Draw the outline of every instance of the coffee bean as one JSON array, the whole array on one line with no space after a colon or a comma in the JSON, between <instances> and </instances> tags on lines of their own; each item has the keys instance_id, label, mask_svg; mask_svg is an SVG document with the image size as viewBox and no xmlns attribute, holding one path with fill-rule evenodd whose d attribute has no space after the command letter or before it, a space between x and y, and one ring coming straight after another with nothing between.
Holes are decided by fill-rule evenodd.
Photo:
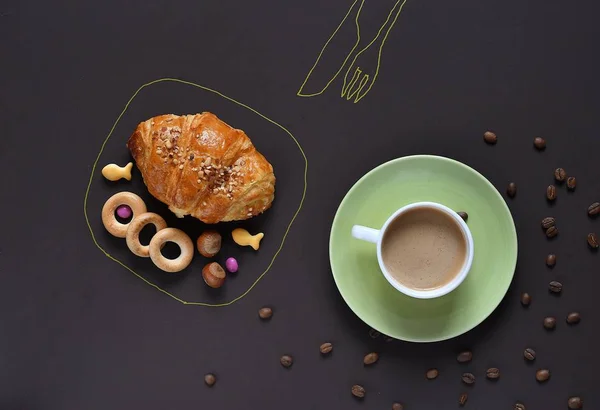
<instances>
[{"instance_id":1,"label":"coffee bean","mask_svg":"<svg viewBox=\"0 0 600 410\"><path fill-rule=\"evenodd\" d=\"M581 318L580 314L577 312L572 312L568 314L566 321L570 324L576 324L580 322Z\"/></svg>"},{"instance_id":2,"label":"coffee bean","mask_svg":"<svg viewBox=\"0 0 600 410\"><path fill-rule=\"evenodd\" d=\"M398 403L393 403L392 406L392 410L403 410L403 408L402 404Z\"/></svg>"},{"instance_id":3,"label":"coffee bean","mask_svg":"<svg viewBox=\"0 0 600 410\"><path fill-rule=\"evenodd\" d=\"M497 138L496 134L490 131L486 131L484 134L484 139L486 143L491 144L496 144L497 140Z\"/></svg>"},{"instance_id":4,"label":"coffee bean","mask_svg":"<svg viewBox=\"0 0 600 410\"><path fill-rule=\"evenodd\" d=\"M546 265L549 267L554 267L556 263L556 255L554 254L548 254L546 258Z\"/></svg>"},{"instance_id":5,"label":"coffee bean","mask_svg":"<svg viewBox=\"0 0 600 410\"><path fill-rule=\"evenodd\" d=\"M326 342L327 343L323 343L320 347L320 353L323 354L329 354L332 350L333 348L332 343Z\"/></svg>"},{"instance_id":6,"label":"coffee bean","mask_svg":"<svg viewBox=\"0 0 600 410\"><path fill-rule=\"evenodd\" d=\"M458 211L458 215L466 222L468 219L468 214L465 212L464 211L460 211L459 213Z\"/></svg>"},{"instance_id":7,"label":"coffee bean","mask_svg":"<svg viewBox=\"0 0 600 410\"><path fill-rule=\"evenodd\" d=\"M554 176L556 181L560 182L564 182L564 181L566 178L566 171L562 168L557 168L554 172Z\"/></svg>"},{"instance_id":8,"label":"coffee bean","mask_svg":"<svg viewBox=\"0 0 600 410\"><path fill-rule=\"evenodd\" d=\"M363 386L359 385L353 385L351 391L353 396L354 396L358 398L364 398L366 393L366 391Z\"/></svg>"},{"instance_id":9,"label":"coffee bean","mask_svg":"<svg viewBox=\"0 0 600 410\"><path fill-rule=\"evenodd\" d=\"M287 368L291 367L293 363L293 359L291 356L287 355L283 355L280 359L280 361L281 365Z\"/></svg>"},{"instance_id":10,"label":"coffee bean","mask_svg":"<svg viewBox=\"0 0 600 410\"><path fill-rule=\"evenodd\" d=\"M557 294L561 292L563 287L561 283L557 281L551 281L549 284L549 289L552 293L556 293Z\"/></svg>"},{"instance_id":11,"label":"coffee bean","mask_svg":"<svg viewBox=\"0 0 600 410\"><path fill-rule=\"evenodd\" d=\"M377 362L379 357L377 353L373 352L364 356L364 357L363 361L365 365L371 365Z\"/></svg>"},{"instance_id":12,"label":"coffee bean","mask_svg":"<svg viewBox=\"0 0 600 410\"><path fill-rule=\"evenodd\" d=\"M498 368L491 368L486 371L486 376L488 379L495 380L499 378L500 376L500 372Z\"/></svg>"},{"instance_id":13,"label":"coffee bean","mask_svg":"<svg viewBox=\"0 0 600 410\"><path fill-rule=\"evenodd\" d=\"M567 188L572 191L575 190L577 184L576 179L575 177L569 177L567 180Z\"/></svg>"},{"instance_id":14,"label":"coffee bean","mask_svg":"<svg viewBox=\"0 0 600 410\"><path fill-rule=\"evenodd\" d=\"M471 361L473 356L471 351L462 351L457 357L457 361L460 363L466 363Z\"/></svg>"},{"instance_id":15,"label":"coffee bean","mask_svg":"<svg viewBox=\"0 0 600 410\"><path fill-rule=\"evenodd\" d=\"M206 385L210 387L212 387L216 382L216 378L214 374L209 373L204 376L204 380Z\"/></svg>"},{"instance_id":16,"label":"coffee bean","mask_svg":"<svg viewBox=\"0 0 600 410\"><path fill-rule=\"evenodd\" d=\"M272 317L273 312L271 308L267 307L262 307L264 308L259 309L259 317L262 319L268 319Z\"/></svg>"},{"instance_id":17,"label":"coffee bean","mask_svg":"<svg viewBox=\"0 0 600 410\"><path fill-rule=\"evenodd\" d=\"M570 397L568 400L568 408L573 410L582 409L583 407L583 402L581 398L576 396L574 397Z\"/></svg>"},{"instance_id":18,"label":"coffee bean","mask_svg":"<svg viewBox=\"0 0 600 410\"><path fill-rule=\"evenodd\" d=\"M547 381L550 377L550 371L546 369L541 369L536 372L536 380L539 382L543 382Z\"/></svg>"},{"instance_id":19,"label":"coffee bean","mask_svg":"<svg viewBox=\"0 0 600 410\"><path fill-rule=\"evenodd\" d=\"M553 185L549 185L547 188L546 192L547 200L549 201L553 201L556 199L557 195L556 187Z\"/></svg>"},{"instance_id":20,"label":"coffee bean","mask_svg":"<svg viewBox=\"0 0 600 410\"><path fill-rule=\"evenodd\" d=\"M534 140L534 146L539 150L541 150L545 149L546 145L546 141L541 137L535 137Z\"/></svg>"},{"instance_id":21,"label":"coffee bean","mask_svg":"<svg viewBox=\"0 0 600 410\"><path fill-rule=\"evenodd\" d=\"M548 238L552 238L557 236L558 234L558 229L555 227L557 226L553 226L549 228L548 228L545 233Z\"/></svg>"},{"instance_id":22,"label":"coffee bean","mask_svg":"<svg viewBox=\"0 0 600 410\"><path fill-rule=\"evenodd\" d=\"M544 317L543 325L545 329L551 330L555 328L556 324L556 319L553 317L546 317L545 319Z\"/></svg>"},{"instance_id":23,"label":"coffee bean","mask_svg":"<svg viewBox=\"0 0 600 410\"><path fill-rule=\"evenodd\" d=\"M530 361L531 361L535 360L536 356L536 355L535 351L531 348L526 348L524 351L524 358Z\"/></svg>"},{"instance_id":24,"label":"coffee bean","mask_svg":"<svg viewBox=\"0 0 600 410\"><path fill-rule=\"evenodd\" d=\"M589 233L587 237L587 241L589 246L593 249L597 249L599 248L599 244L598 237L596 233Z\"/></svg>"},{"instance_id":25,"label":"coffee bean","mask_svg":"<svg viewBox=\"0 0 600 410\"><path fill-rule=\"evenodd\" d=\"M526 408L524 404L519 402L518 402L516 403L515 404L513 410L526 410Z\"/></svg>"},{"instance_id":26,"label":"coffee bean","mask_svg":"<svg viewBox=\"0 0 600 410\"><path fill-rule=\"evenodd\" d=\"M521 304L524 306L529 306L531 302L531 296L527 293L523 293L521 296Z\"/></svg>"},{"instance_id":27,"label":"coffee bean","mask_svg":"<svg viewBox=\"0 0 600 410\"><path fill-rule=\"evenodd\" d=\"M547 229L551 227L555 226L556 221L554 217L546 217L542 220L541 225L543 229Z\"/></svg>"},{"instance_id":28,"label":"coffee bean","mask_svg":"<svg viewBox=\"0 0 600 410\"><path fill-rule=\"evenodd\" d=\"M474 384L475 382L475 376L471 373L464 373L462 376L462 380L465 384L470 385Z\"/></svg>"},{"instance_id":29,"label":"coffee bean","mask_svg":"<svg viewBox=\"0 0 600 410\"><path fill-rule=\"evenodd\" d=\"M510 198L514 198L516 196L517 188L515 183L514 182L510 182L507 188L507 194Z\"/></svg>"},{"instance_id":30,"label":"coffee bean","mask_svg":"<svg viewBox=\"0 0 600 410\"><path fill-rule=\"evenodd\" d=\"M430 380L432 380L438 377L439 373L437 369L431 369L426 372L426 378Z\"/></svg>"},{"instance_id":31,"label":"coffee bean","mask_svg":"<svg viewBox=\"0 0 600 410\"><path fill-rule=\"evenodd\" d=\"M599 214L600 214L600 202L595 202L588 207L588 215L591 216L595 216Z\"/></svg>"},{"instance_id":32,"label":"coffee bean","mask_svg":"<svg viewBox=\"0 0 600 410\"><path fill-rule=\"evenodd\" d=\"M468 399L468 394L466 393L462 393L459 397L459 404L460 406L464 406L466 403Z\"/></svg>"}]
</instances>

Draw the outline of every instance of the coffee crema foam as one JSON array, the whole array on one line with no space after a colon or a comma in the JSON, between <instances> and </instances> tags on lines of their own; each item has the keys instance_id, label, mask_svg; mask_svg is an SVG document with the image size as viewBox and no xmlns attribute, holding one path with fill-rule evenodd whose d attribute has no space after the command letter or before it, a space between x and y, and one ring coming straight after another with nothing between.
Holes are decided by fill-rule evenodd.
<instances>
[{"instance_id":1,"label":"coffee crema foam","mask_svg":"<svg viewBox=\"0 0 600 410\"><path fill-rule=\"evenodd\" d=\"M390 223L383 237L381 251L382 259L386 268L395 280L407 287L417 290L433 290L444 286L453 280L460 272L465 263L467 256L467 240L458 223L445 213L434 208L427 207L411 209L403 213Z\"/></svg>"}]
</instances>

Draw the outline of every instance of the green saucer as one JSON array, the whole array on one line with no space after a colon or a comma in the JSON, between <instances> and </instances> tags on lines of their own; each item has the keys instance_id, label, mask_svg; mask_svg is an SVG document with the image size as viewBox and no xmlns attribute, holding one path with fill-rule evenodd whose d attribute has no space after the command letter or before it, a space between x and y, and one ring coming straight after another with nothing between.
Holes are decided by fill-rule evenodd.
<instances>
[{"instance_id":1,"label":"green saucer","mask_svg":"<svg viewBox=\"0 0 600 410\"><path fill-rule=\"evenodd\" d=\"M455 160L437 156L419 155L396 159L381 165L363 176L350 190L341 203L334 219L330 239L330 262L335 282L344 300L358 317L377 331L397 339L415 342L433 342L452 338L471 330L489 316L498 305L506 293L514 275L518 249L516 230L510 211L503 198L490 182L475 170ZM421 201L437 202L457 211L468 212L468 225L473 235L475 252L472 268L466 280L453 292L437 299L419 300L401 294L386 281L378 266L375 245L355 239L351 236L352 226L356 224L379 228L394 211L407 204Z\"/></svg>"}]
</instances>

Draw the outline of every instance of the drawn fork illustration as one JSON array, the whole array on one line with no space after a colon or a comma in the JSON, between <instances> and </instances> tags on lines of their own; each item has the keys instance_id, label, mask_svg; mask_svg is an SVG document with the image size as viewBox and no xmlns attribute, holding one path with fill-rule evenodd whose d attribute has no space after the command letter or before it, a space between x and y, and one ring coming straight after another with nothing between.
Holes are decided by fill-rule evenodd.
<instances>
[{"instance_id":1,"label":"drawn fork illustration","mask_svg":"<svg viewBox=\"0 0 600 410\"><path fill-rule=\"evenodd\" d=\"M380 69L383 48L390 32L397 20L407 0L398 0L390 12L386 20L377 33L374 39L356 54L349 67L345 75L342 87L341 97L357 103L369 92L375 83L378 77Z\"/></svg>"},{"instance_id":2,"label":"drawn fork illustration","mask_svg":"<svg viewBox=\"0 0 600 410\"><path fill-rule=\"evenodd\" d=\"M379 74L383 48L390 32L395 24L407 0L397 0L374 38L365 46L356 52L361 41L361 29L359 20L364 6L369 0L354 0L352 4L341 22L325 44L303 82L297 94L301 97L315 97L325 92L343 70L350 60L349 68L345 72L341 93L342 98L358 103L371 89L375 83ZM316 91L310 92L308 83L314 84L315 70L330 69L331 66L322 67L322 61L340 51L335 45L338 37L344 38L343 31L349 28L348 24L355 26L355 42L350 50L346 55L341 65L331 77L327 77L326 83L321 86L317 86Z\"/></svg>"}]
</instances>

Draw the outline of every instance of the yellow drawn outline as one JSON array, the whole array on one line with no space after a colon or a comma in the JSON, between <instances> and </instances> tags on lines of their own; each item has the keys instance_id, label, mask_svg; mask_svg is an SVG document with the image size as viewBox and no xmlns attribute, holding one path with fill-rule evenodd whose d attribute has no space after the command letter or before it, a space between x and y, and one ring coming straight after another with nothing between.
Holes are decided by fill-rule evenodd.
<instances>
[{"instance_id":1,"label":"yellow drawn outline","mask_svg":"<svg viewBox=\"0 0 600 410\"><path fill-rule=\"evenodd\" d=\"M365 0L354 0L341 22L322 48L314 64L308 73L297 93L298 97L312 97L320 95L324 93L330 85L338 76L357 47L360 42L360 30L359 19ZM398 19L407 0L398 0L392 8L385 22L383 23L374 39L365 47L361 51L356 54L345 75L342 90L341 97L350 100L356 96L354 103L358 103L371 89L375 83L379 73L383 48L390 32ZM329 44L337 34L344 23L356 5L360 1L361 1L355 20L357 31L357 40L354 46L338 70L321 91L316 93L308 94L303 94L302 91L319 62ZM355 63L359 56L375 43L390 20L395 11L396 15L388 29L379 48L376 71L369 86L364 92L362 92L371 77L367 73L358 83L358 88L354 89L353 88L362 72L358 66L349 84L347 84L347 78ZM396 11L399 4L400 8Z\"/></svg>"},{"instance_id":2,"label":"yellow drawn outline","mask_svg":"<svg viewBox=\"0 0 600 410\"><path fill-rule=\"evenodd\" d=\"M398 0L394 5L389 14L386 20L380 28L375 38L360 51L357 53L349 67L344 78L344 83L342 90L341 97L350 100L356 95L354 103L358 103L372 88L377 78L379 73L383 48L387 40L388 36L398 19L407 0ZM378 40L382 32L390 20L394 11L396 14L392 22L388 28L384 36L378 51L378 57L376 70L372 80L368 88L361 94L362 89L364 88L370 77L367 75L360 81L359 88L352 91L350 91L356 82L354 79L357 75L356 74L361 68L357 67L353 79L348 87L346 88L347 78L355 63L362 53L363 53L373 44ZM400 7L396 12L396 9L400 3Z\"/></svg>"},{"instance_id":3,"label":"yellow drawn outline","mask_svg":"<svg viewBox=\"0 0 600 410\"><path fill-rule=\"evenodd\" d=\"M304 97L312 97L323 94L329 86L337 77L344 67L354 51L358 46L360 42L360 29L358 19L365 1L365 0L355 0L350 7L348 11L336 29L326 42L318 56L314 64L308 73L305 79L297 93L297 96ZM361 1L355 20L357 31L357 41L346 57L339 69L321 91L313 94L303 94L302 91L320 60L330 42L331 42L345 22L355 6L360 1Z\"/></svg>"},{"instance_id":4,"label":"yellow drawn outline","mask_svg":"<svg viewBox=\"0 0 600 410\"><path fill-rule=\"evenodd\" d=\"M87 225L93 241L96 246L110 259L117 263L151 286L175 300L185 305L189 305L211 307L222 307L231 305L244 297L252 290L271 268L282 249L285 241L293 223L302 208L305 199L307 188L307 181L308 161L304 151L298 141L289 130L249 106L210 88L188 81L172 78L161 78L141 85L129 100L113 125L108 135L104 141L93 165L84 198L84 213ZM202 302L192 302L184 300L163 289L145 278L114 257L107 253L97 241L90 223L87 211L87 202L95 171L98 163L106 145L117 125L138 93L147 87L162 82L173 82L192 86L213 93L249 110L264 119L280 128L288 134L296 144L302 155L305 163L304 172L304 184L302 196L299 205L286 229L278 249L275 253L268 266L246 291L232 300L224 303L213 304Z\"/></svg>"}]
</instances>

